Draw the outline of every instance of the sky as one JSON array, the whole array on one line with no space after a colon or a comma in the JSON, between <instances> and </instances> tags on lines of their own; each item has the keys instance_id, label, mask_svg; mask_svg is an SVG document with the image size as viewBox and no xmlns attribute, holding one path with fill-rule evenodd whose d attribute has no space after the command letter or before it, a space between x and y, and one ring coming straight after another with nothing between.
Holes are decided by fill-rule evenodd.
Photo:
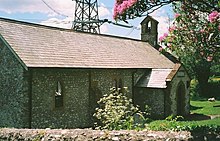
<instances>
[{"instance_id":1,"label":"sky","mask_svg":"<svg viewBox=\"0 0 220 141\"><path fill-rule=\"evenodd\" d=\"M64 28L72 28L72 22L74 19L75 1L73 0L0 0L0 17L12 19L34 23L43 24L43 25L52 26ZM101 34L106 34L125 37L131 38L140 39L140 22L145 18L143 17L137 18L132 20L128 20L130 26L131 24L135 28L127 28L106 23L101 26ZM159 21L158 31L159 37L166 32L170 24L171 18L172 20L173 14L172 9L170 5L161 8L150 15L154 18ZM98 0L98 5L99 19L108 19L114 21L112 18L113 12L113 7L116 0ZM126 23L122 22L121 23L126 25Z\"/></svg>"}]
</instances>

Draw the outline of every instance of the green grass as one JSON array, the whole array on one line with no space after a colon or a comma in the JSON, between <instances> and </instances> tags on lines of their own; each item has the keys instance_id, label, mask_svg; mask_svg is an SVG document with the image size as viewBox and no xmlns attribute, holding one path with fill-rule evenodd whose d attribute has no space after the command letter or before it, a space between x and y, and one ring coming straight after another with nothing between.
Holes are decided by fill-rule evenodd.
<instances>
[{"instance_id":1,"label":"green grass","mask_svg":"<svg viewBox=\"0 0 220 141\"><path fill-rule=\"evenodd\" d=\"M209 119L205 120L200 120L196 118L190 118L190 120L179 121L171 120L172 121L164 120L159 120L153 121L146 125L146 128L152 130L171 130L180 131L184 130L191 131L220 131L220 118ZM206 100L207 101L192 101L190 102L191 106L191 113L195 115L198 114L198 116L208 117L211 115L213 116L220 115L220 101L210 102Z\"/></svg>"},{"instance_id":2,"label":"green grass","mask_svg":"<svg viewBox=\"0 0 220 141\"><path fill-rule=\"evenodd\" d=\"M208 115L220 115L220 101L210 102L206 100L207 101L192 101L190 102L191 108L191 113L194 113Z\"/></svg>"},{"instance_id":3,"label":"green grass","mask_svg":"<svg viewBox=\"0 0 220 141\"><path fill-rule=\"evenodd\" d=\"M185 130L189 131L198 130L206 130L204 129L211 131L211 130L215 130L220 129L220 118L216 118L211 120L191 121L176 121L158 120L154 121L147 125L147 128L153 130L162 131L169 130L180 131Z\"/></svg>"}]
</instances>

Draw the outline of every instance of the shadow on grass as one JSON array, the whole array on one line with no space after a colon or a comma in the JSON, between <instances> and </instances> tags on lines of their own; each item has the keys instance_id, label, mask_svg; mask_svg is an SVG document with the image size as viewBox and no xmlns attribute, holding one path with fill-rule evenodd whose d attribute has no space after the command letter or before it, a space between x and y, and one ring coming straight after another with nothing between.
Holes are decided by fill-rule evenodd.
<instances>
[{"instance_id":1,"label":"shadow on grass","mask_svg":"<svg viewBox=\"0 0 220 141\"><path fill-rule=\"evenodd\" d=\"M220 107L220 105L215 105L212 107Z\"/></svg>"},{"instance_id":2,"label":"shadow on grass","mask_svg":"<svg viewBox=\"0 0 220 141\"><path fill-rule=\"evenodd\" d=\"M190 109L193 110L202 109L204 107L199 107L190 105Z\"/></svg>"},{"instance_id":3,"label":"shadow on grass","mask_svg":"<svg viewBox=\"0 0 220 141\"><path fill-rule=\"evenodd\" d=\"M194 121L207 120L211 119L211 117L207 115L201 114L193 113L191 114L190 114L184 117L184 120L189 121Z\"/></svg>"}]
</instances>

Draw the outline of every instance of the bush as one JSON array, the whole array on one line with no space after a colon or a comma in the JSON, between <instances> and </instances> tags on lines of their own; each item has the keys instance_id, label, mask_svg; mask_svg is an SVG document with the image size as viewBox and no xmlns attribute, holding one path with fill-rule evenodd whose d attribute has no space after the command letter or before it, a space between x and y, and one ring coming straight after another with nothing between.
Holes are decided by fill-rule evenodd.
<instances>
[{"instance_id":1,"label":"bush","mask_svg":"<svg viewBox=\"0 0 220 141\"><path fill-rule=\"evenodd\" d=\"M219 76L217 77L218 76L214 76L210 78L209 81L208 85L209 93L209 97L213 97L220 98L220 77Z\"/></svg>"},{"instance_id":2,"label":"bush","mask_svg":"<svg viewBox=\"0 0 220 141\"><path fill-rule=\"evenodd\" d=\"M200 99L198 92L199 88L198 81L196 79L192 79L194 80L191 80L190 85L190 93L191 99L195 100Z\"/></svg>"},{"instance_id":3,"label":"bush","mask_svg":"<svg viewBox=\"0 0 220 141\"><path fill-rule=\"evenodd\" d=\"M96 113L95 111L94 115L98 120L98 121L95 126L96 126L96 129L104 129L113 130L128 129L126 130L134 129L138 129L142 128L146 120L143 116L147 113L141 113L138 107L133 105L131 99L128 99L125 93L120 92L120 90L115 90L117 89L113 88L111 89L110 90L110 94L106 95L105 95L98 101L99 107L100 108L96 108Z\"/></svg>"},{"instance_id":4,"label":"bush","mask_svg":"<svg viewBox=\"0 0 220 141\"><path fill-rule=\"evenodd\" d=\"M211 78L210 76L207 86L207 97L211 97L220 98L220 77L212 76ZM192 100L195 100L202 99L202 97L200 97L198 93L199 87L198 81L194 79L192 81L191 79L190 88L190 95Z\"/></svg>"}]
</instances>

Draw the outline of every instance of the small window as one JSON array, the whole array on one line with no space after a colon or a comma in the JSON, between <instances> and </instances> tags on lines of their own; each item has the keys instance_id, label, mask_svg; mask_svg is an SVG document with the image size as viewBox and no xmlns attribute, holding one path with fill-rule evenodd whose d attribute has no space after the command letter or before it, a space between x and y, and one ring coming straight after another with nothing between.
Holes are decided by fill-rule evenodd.
<instances>
[{"instance_id":1,"label":"small window","mask_svg":"<svg viewBox=\"0 0 220 141\"><path fill-rule=\"evenodd\" d=\"M151 22L150 20L147 24L146 30L148 30L145 32L150 33L151 33Z\"/></svg>"},{"instance_id":2,"label":"small window","mask_svg":"<svg viewBox=\"0 0 220 141\"><path fill-rule=\"evenodd\" d=\"M62 87L60 82L58 80L57 84L57 88L55 94L55 108L58 108L63 107L63 100Z\"/></svg>"},{"instance_id":3,"label":"small window","mask_svg":"<svg viewBox=\"0 0 220 141\"><path fill-rule=\"evenodd\" d=\"M119 92L122 92L123 90L123 85L121 77L120 79L114 79L113 83L114 81L114 84L115 90L119 90Z\"/></svg>"}]
</instances>

